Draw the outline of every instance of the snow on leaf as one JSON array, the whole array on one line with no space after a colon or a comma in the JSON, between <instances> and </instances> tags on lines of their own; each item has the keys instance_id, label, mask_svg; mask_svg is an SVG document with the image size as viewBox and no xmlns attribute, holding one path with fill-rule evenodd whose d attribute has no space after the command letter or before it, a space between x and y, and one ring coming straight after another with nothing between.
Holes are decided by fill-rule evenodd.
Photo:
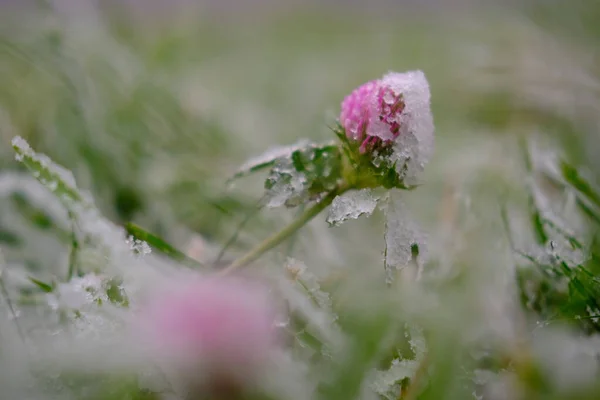
<instances>
[{"instance_id":1,"label":"snow on leaf","mask_svg":"<svg viewBox=\"0 0 600 400\"><path fill-rule=\"evenodd\" d=\"M426 354L427 350L427 346L425 337L422 329L414 325L408 325L407 323L405 336L409 339L409 344L413 353L415 354L415 360L421 360Z\"/></svg>"},{"instance_id":2,"label":"snow on leaf","mask_svg":"<svg viewBox=\"0 0 600 400\"><path fill-rule=\"evenodd\" d=\"M417 225L410 217L409 213L404 204L399 197L399 190L392 190L389 193L385 202L384 209L386 217L385 232L385 268L388 281L391 281L394 271L404 268L411 263L416 263L417 273L419 275L423 266L423 262L426 254L427 248L426 238Z\"/></svg>"},{"instance_id":3,"label":"snow on leaf","mask_svg":"<svg viewBox=\"0 0 600 400\"><path fill-rule=\"evenodd\" d=\"M269 177L265 183L267 201L266 205L271 208L275 208L284 205L292 207L302 203L308 198L307 187L307 179L304 173L299 172L295 169L291 160L279 160L273 168Z\"/></svg>"},{"instance_id":4,"label":"snow on leaf","mask_svg":"<svg viewBox=\"0 0 600 400\"><path fill-rule=\"evenodd\" d=\"M329 294L321 290L321 288L316 276L308 270L305 264L297 260L290 258L288 258L285 265L286 270L290 273L296 282L298 282L307 293L315 302L320 308L328 312L332 312L332 302ZM338 319L334 315L333 320Z\"/></svg>"},{"instance_id":5,"label":"snow on leaf","mask_svg":"<svg viewBox=\"0 0 600 400\"><path fill-rule=\"evenodd\" d=\"M418 362L413 360L406 360L394 359L390 368L384 371L377 371L371 386L376 393L386 399L393 400L400 398L400 382L407 378L411 378L415 373L418 367Z\"/></svg>"},{"instance_id":6,"label":"snow on leaf","mask_svg":"<svg viewBox=\"0 0 600 400\"><path fill-rule=\"evenodd\" d=\"M22 137L17 136L12 139L12 145L16 153L16 159L24 164L32 173L37 180L57 195L57 197L70 206L76 203L81 203L86 201L76 187L75 180L71 172L53 162L45 155L36 153Z\"/></svg>"},{"instance_id":7,"label":"snow on leaf","mask_svg":"<svg viewBox=\"0 0 600 400\"><path fill-rule=\"evenodd\" d=\"M407 378L411 378L415 375L420 363L426 355L427 349L425 338L421 329L413 325L406 324L405 329L405 335L409 342L410 347L414 355L411 359L394 359L390 368L384 371L377 371L371 386L377 393L387 399L396 399L399 397L400 385L403 380Z\"/></svg>"},{"instance_id":8,"label":"snow on leaf","mask_svg":"<svg viewBox=\"0 0 600 400\"><path fill-rule=\"evenodd\" d=\"M349 219L355 219L364 214L368 216L375 210L377 204L378 198L373 196L371 189L363 189L358 191L351 191L336 197L333 202L329 210L327 221L330 225L335 226L339 225Z\"/></svg>"},{"instance_id":9,"label":"snow on leaf","mask_svg":"<svg viewBox=\"0 0 600 400\"><path fill-rule=\"evenodd\" d=\"M293 283L288 279L280 279L280 290L284 298L286 299L291 312L300 317L307 324L304 329L312 336L322 342L325 347L322 351L329 351L328 347L340 345L342 342L342 334L336 322L338 317L332 312L332 303L328 294L321 290L316 278L307 268L303 263L290 258L286 263L286 269L293 279Z\"/></svg>"},{"instance_id":10,"label":"snow on leaf","mask_svg":"<svg viewBox=\"0 0 600 400\"><path fill-rule=\"evenodd\" d=\"M249 160L241 166L231 179L239 178L260 170L274 166L277 160L290 157L294 151L307 147L311 144L307 139L303 139L292 145L286 146L276 146L269 149L264 153Z\"/></svg>"},{"instance_id":11,"label":"snow on leaf","mask_svg":"<svg viewBox=\"0 0 600 400\"><path fill-rule=\"evenodd\" d=\"M11 197L20 203L29 203L27 208L34 206L39 210L43 210L44 214L55 223L64 228L69 227L69 221L67 213L59 200L53 196L48 196L47 190L41 186L39 182L28 173L17 173L3 172L0 176L0 198L7 197Z\"/></svg>"},{"instance_id":12,"label":"snow on leaf","mask_svg":"<svg viewBox=\"0 0 600 400\"><path fill-rule=\"evenodd\" d=\"M289 155L277 159L274 163L269 176L265 182L267 206L272 208L281 206L294 207L332 190L336 187L341 171L341 155L338 147L331 143L321 144L314 144L310 143L303 147L292 151Z\"/></svg>"}]
</instances>

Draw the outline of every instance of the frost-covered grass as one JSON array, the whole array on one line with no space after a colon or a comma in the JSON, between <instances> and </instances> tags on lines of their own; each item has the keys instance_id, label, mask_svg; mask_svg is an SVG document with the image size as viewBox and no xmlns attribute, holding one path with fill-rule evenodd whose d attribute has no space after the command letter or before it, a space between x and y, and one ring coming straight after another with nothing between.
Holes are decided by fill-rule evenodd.
<instances>
[{"instance_id":1,"label":"frost-covered grass","mask_svg":"<svg viewBox=\"0 0 600 400\"><path fill-rule=\"evenodd\" d=\"M290 198L263 197L266 172L245 173L269 160L255 158L270 148L287 155L308 143L326 144L338 140L332 132L342 99L360 84L392 71L423 70L429 82L436 133L435 151L415 190L389 193L384 189L354 191L333 200L332 206L242 271L266 285L279 303L275 327L281 340L249 377L236 380L244 396L279 399L466 399L594 399L599 397L600 251L596 237L600 223L598 141L600 81L596 52L600 39L593 16L598 6L574 0L571 7L528 5L518 9L456 9L439 14L401 9L378 14L333 8L259 11L221 17L170 10L169 14L100 12L89 2L52 1L35 11L0 12L0 399L144 399L201 397L207 393L227 399L241 393L203 385L217 357L186 370L150 345L135 322L149 299L167 305L178 284L218 273L310 208L300 195L298 208L268 208ZM409 265L387 285L385 259ZM236 343L257 343L234 330L220 332ZM198 294L212 299L218 311L228 306L227 297ZM229 180L240 171L244 179Z\"/></svg>"}]
</instances>

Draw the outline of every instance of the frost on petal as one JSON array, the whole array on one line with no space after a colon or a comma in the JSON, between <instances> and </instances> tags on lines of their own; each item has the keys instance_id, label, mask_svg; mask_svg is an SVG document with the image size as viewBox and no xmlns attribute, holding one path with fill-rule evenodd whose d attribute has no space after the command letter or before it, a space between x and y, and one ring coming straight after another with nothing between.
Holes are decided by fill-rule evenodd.
<instances>
[{"instance_id":1,"label":"frost on petal","mask_svg":"<svg viewBox=\"0 0 600 400\"><path fill-rule=\"evenodd\" d=\"M416 264L418 275L422 269L424 259L427 249L426 238L417 225L410 217L409 213L404 204L399 197L399 191L391 191L388 196L384 207L386 218L385 241L385 268L388 281L392 279L394 270L399 270L407 266L412 262Z\"/></svg>"},{"instance_id":2,"label":"frost on petal","mask_svg":"<svg viewBox=\"0 0 600 400\"><path fill-rule=\"evenodd\" d=\"M331 225L339 225L349 219L355 219L364 214L368 216L373 212L377 204L378 198L374 197L370 189L363 189L358 191L351 191L339 196L334 199L329 211L327 222Z\"/></svg>"},{"instance_id":3,"label":"frost on petal","mask_svg":"<svg viewBox=\"0 0 600 400\"><path fill-rule=\"evenodd\" d=\"M434 147L434 125L430 105L430 91L428 81L422 71L411 71L403 73L389 73L382 78L381 83L382 87L389 88L397 96L401 95L404 105L402 112L396 115L399 131L393 145L393 151L390 162L395 163L397 171L406 184L415 184L417 175L421 172L432 155ZM381 120L377 119L369 127L368 134L388 139L387 133L382 136Z\"/></svg>"}]
</instances>

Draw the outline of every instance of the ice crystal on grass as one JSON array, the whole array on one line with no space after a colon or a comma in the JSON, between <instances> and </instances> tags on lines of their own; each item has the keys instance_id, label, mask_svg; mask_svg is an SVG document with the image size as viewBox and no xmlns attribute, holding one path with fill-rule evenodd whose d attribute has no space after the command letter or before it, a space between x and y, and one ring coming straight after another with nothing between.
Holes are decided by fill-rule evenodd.
<instances>
[{"instance_id":1,"label":"ice crystal on grass","mask_svg":"<svg viewBox=\"0 0 600 400\"><path fill-rule=\"evenodd\" d=\"M320 351L325 351L330 346L334 347L340 344L341 338L341 333L336 323L337 317L333 312L331 299L329 295L321 289L316 277L307 268L303 263L289 258L286 264L286 271L294 281L289 282L289 279L281 279L279 283L279 288L283 296L287 301L290 311L296 316L305 322L304 330L320 340L326 346ZM301 336L303 336L300 331L298 340L302 342ZM306 344L307 348L312 347Z\"/></svg>"},{"instance_id":2,"label":"ice crystal on grass","mask_svg":"<svg viewBox=\"0 0 600 400\"><path fill-rule=\"evenodd\" d=\"M402 380L413 378L421 362L425 356L427 349L425 338L421 329L415 326L409 326L408 323L405 327L405 335L414 357L409 358L395 358L388 369L383 371L377 371L372 384L373 389L380 395L387 399L397 399L400 394Z\"/></svg>"},{"instance_id":3,"label":"ice crystal on grass","mask_svg":"<svg viewBox=\"0 0 600 400\"><path fill-rule=\"evenodd\" d=\"M61 306L76 310L94 303L100 304L109 300L107 296L102 277L92 273L81 277L73 278L70 282L61 284L57 287L57 294L59 302Z\"/></svg>"},{"instance_id":4,"label":"ice crystal on grass","mask_svg":"<svg viewBox=\"0 0 600 400\"><path fill-rule=\"evenodd\" d=\"M408 360L394 359L390 368L384 371L379 371L377 372L371 385L374 391L384 398L390 400L395 400L400 398L401 388L400 384L405 379L412 378L414 375L418 367L418 361L412 360Z\"/></svg>"},{"instance_id":5,"label":"ice crystal on grass","mask_svg":"<svg viewBox=\"0 0 600 400\"><path fill-rule=\"evenodd\" d=\"M309 297L313 299L320 308L327 312L332 313L332 302L329 294L322 290L317 278L313 273L309 271L307 267L303 262L291 258L287 258L285 268L292 277L306 292ZM332 314L334 320L337 318Z\"/></svg>"},{"instance_id":6,"label":"ice crystal on grass","mask_svg":"<svg viewBox=\"0 0 600 400\"><path fill-rule=\"evenodd\" d=\"M0 176L0 198L12 196L14 200L22 201L20 200L28 201L48 214L48 215L54 222L58 223L63 227L67 227L69 224L67 213L62 206L59 200L53 196L49 196L48 190L39 184L39 182L29 174L21 173L17 173L3 172Z\"/></svg>"},{"instance_id":7,"label":"ice crystal on grass","mask_svg":"<svg viewBox=\"0 0 600 400\"><path fill-rule=\"evenodd\" d=\"M330 208L327 222L331 225L339 225L349 219L357 219L359 216L364 215L369 216L376 209L378 198L373 196L371 189L360 189L362 190L348 192L335 198Z\"/></svg>"},{"instance_id":8,"label":"ice crystal on grass","mask_svg":"<svg viewBox=\"0 0 600 400\"><path fill-rule=\"evenodd\" d=\"M71 172L53 162L45 155L35 153L24 139L17 135L11 142L16 154L15 158L29 167L32 171L35 178L37 179L49 189L57 194L63 201L81 201L82 199L76 188L75 180Z\"/></svg>"},{"instance_id":9,"label":"ice crystal on grass","mask_svg":"<svg viewBox=\"0 0 600 400\"><path fill-rule=\"evenodd\" d=\"M137 239L130 235L127 240L127 242L130 246L130 248L133 253L142 257L151 253L151 249L147 242L143 241L144 240Z\"/></svg>"},{"instance_id":10,"label":"ice crystal on grass","mask_svg":"<svg viewBox=\"0 0 600 400\"><path fill-rule=\"evenodd\" d=\"M411 217L404 203L399 196L399 192L395 191L391 191L386 198L383 206L386 216L385 239L385 266L387 279L391 280L394 272L413 264L413 267L417 269L417 274L420 274L426 254L427 248L426 238L417 225Z\"/></svg>"}]
</instances>

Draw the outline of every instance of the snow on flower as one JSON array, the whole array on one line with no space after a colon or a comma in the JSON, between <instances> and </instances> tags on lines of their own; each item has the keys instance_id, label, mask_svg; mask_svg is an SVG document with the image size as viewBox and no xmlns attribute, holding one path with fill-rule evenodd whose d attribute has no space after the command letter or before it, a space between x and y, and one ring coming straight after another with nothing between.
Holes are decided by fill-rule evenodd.
<instances>
[{"instance_id":1,"label":"snow on flower","mask_svg":"<svg viewBox=\"0 0 600 400\"><path fill-rule=\"evenodd\" d=\"M410 178L423 168L433 152L434 126L430 106L430 91L428 83L423 71L409 71L403 73L389 72L380 79L368 82L357 88L342 101L339 120L349 140L360 144L360 154L368 153L386 147L393 147L391 161L396 163Z\"/></svg>"}]
</instances>

